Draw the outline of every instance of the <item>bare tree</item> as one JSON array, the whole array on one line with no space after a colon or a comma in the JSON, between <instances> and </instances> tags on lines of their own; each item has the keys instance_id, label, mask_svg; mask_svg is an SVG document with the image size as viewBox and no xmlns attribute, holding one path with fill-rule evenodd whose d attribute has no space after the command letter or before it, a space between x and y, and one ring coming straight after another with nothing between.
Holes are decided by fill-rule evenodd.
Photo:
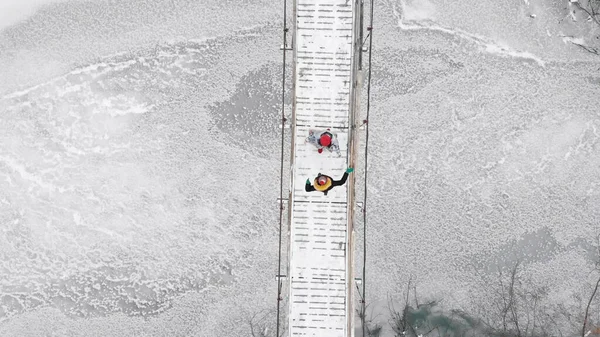
<instances>
[{"instance_id":1,"label":"bare tree","mask_svg":"<svg viewBox=\"0 0 600 337\"><path fill-rule=\"evenodd\" d=\"M285 319L283 316L280 325L280 332L279 336L276 336L276 327L277 321L274 319L275 315L275 309L267 310L265 309L254 313L248 321L249 326L252 337L283 337L286 331L285 326Z\"/></svg>"},{"instance_id":2,"label":"bare tree","mask_svg":"<svg viewBox=\"0 0 600 337\"><path fill-rule=\"evenodd\" d=\"M442 330L442 325L454 325L453 318L447 318L445 314L437 312L436 307L439 302L435 301L431 301L420 303L417 294L416 286L412 281L412 276L408 282L406 291L400 303L398 309L393 298L388 298L389 323L396 337L403 336L412 337L423 336L445 336L448 326L445 326L446 330ZM411 292L413 297L411 302Z\"/></svg>"},{"instance_id":3,"label":"bare tree","mask_svg":"<svg viewBox=\"0 0 600 337\"><path fill-rule=\"evenodd\" d=\"M267 337L271 336L272 332L269 328L268 312L269 311L265 310L260 312L255 313L251 318L248 323L250 327L250 330L252 337Z\"/></svg>"},{"instance_id":4,"label":"bare tree","mask_svg":"<svg viewBox=\"0 0 600 337\"><path fill-rule=\"evenodd\" d=\"M521 330L519 326L519 318L517 314L518 309L517 296L515 287L515 283L518 282L518 277L517 273L520 262L517 262L511 270L508 283L506 286L503 281L503 276L501 270L499 273L500 275L499 280L501 291L501 295L503 303L503 307L501 311L502 317L503 333L513 332L518 337L522 336ZM510 329L508 325L512 323L514 326L514 330Z\"/></svg>"},{"instance_id":5,"label":"bare tree","mask_svg":"<svg viewBox=\"0 0 600 337\"><path fill-rule=\"evenodd\" d=\"M368 310L369 306L368 305L364 307L367 312L363 312L362 306L356 309L359 316L365 327L365 331L364 336L367 337L380 337L382 330L382 325L376 322L375 321L372 310L370 315L367 314Z\"/></svg>"},{"instance_id":6,"label":"bare tree","mask_svg":"<svg viewBox=\"0 0 600 337\"><path fill-rule=\"evenodd\" d=\"M485 303L480 303L480 309L476 312L477 316L476 324L471 324L471 328L478 330L480 335L490 336L521 337L561 336L564 326L557 321L558 311L554 302L549 300L548 296L549 292L548 287L523 276L522 262L518 261L506 271L501 270L495 275L479 275L488 288L490 296ZM570 306L569 310L565 309L561 312L570 313L574 310Z\"/></svg>"},{"instance_id":7,"label":"bare tree","mask_svg":"<svg viewBox=\"0 0 600 337\"><path fill-rule=\"evenodd\" d=\"M594 298L595 297L600 284L600 277L599 277L596 283L593 291L591 295L587 304L583 321L583 324L581 336L584 337L586 336L586 324L588 323L589 311L591 305Z\"/></svg>"},{"instance_id":8,"label":"bare tree","mask_svg":"<svg viewBox=\"0 0 600 337\"><path fill-rule=\"evenodd\" d=\"M557 337L578 335L580 331L582 337L591 337L600 334L600 301L598 301L600 290L600 234L597 238L597 247L598 255L595 268L592 272L598 273L590 284L590 295L578 292L573 294L574 302L556 303L549 298L551 288L547 285L526 277L522 269L522 264L519 260L507 270L499 270L496 275L479 275L489 288L489 297L477 312L476 316L461 310L442 310L439 301L423 301L418 298L416 286L410 277L405 290L397 297L388 296L389 323L395 337L415 337L419 336L440 337L464 337L479 336L502 337Z\"/></svg>"},{"instance_id":9,"label":"bare tree","mask_svg":"<svg viewBox=\"0 0 600 337\"><path fill-rule=\"evenodd\" d=\"M587 302L585 313L583 319L583 325L581 333L581 337L586 337L592 331L586 332L586 327L588 323L590 308L598 291L600 284L600 275L596 282L592 292ZM600 271L600 234L596 238L596 249L597 255L595 263L595 271Z\"/></svg>"},{"instance_id":10,"label":"bare tree","mask_svg":"<svg viewBox=\"0 0 600 337\"><path fill-rule=\"evenodd\" d=\"M357 307L356 311L358 316L362 323L364 327L364 333L360 336L371 337L380 337L382 330L382 325L374 321L380 315L373 316L373 310L369 316L367 313L369 310L370 305L363 306L364 299L357 284L358 295L360 303Z\"/></svg>"},{"instance_id":11,"label":"bare tree","mask_svg":"<svg viewBox=\"0 0 600 337\"><path fill-rule=\"evenodd\" d=\"M596 25L600 26L600 0L574 0L576 1L571 1L575 6L577 8L581 11L588 15L588 21L593 21Z\"/></svg>"},{"instance_id":12,"label":"bare tree","mask_svg":"<svg viewBox=\"0 0 600 337\"><path fill-rule=\"evenodd\" d=\"M416 334L413 328L408 324L407 317L409 306L410 290L412 279L412 277L409 279L405 296L404 302L401 310L396 309L393 299L390 297L388 297L388 310L390 314L390 319L389 323L396 337L399 336L405 336L410 329L412 334Z\"/></svg>"},{"instance_id":13,"label":"bare tree","mask_svg":"<svg viewBox=\"0 0 600 337\"><path fill-rule=\"evenodd\" d=\"M573 14L577 11L584 14L586 23L589 22L592 26L592 30L596 29L600 29L600 0L569 0L569 5L574 7ZM588 52L596 55L600 55L600 47L596 46L588 45L574 41L571 41L571 43L578 46ZM600 40L600 36L595 36L595 40L599 40ZM599 42L600 41L595 41L594 44Z\"/></svg>"}]
</instances>

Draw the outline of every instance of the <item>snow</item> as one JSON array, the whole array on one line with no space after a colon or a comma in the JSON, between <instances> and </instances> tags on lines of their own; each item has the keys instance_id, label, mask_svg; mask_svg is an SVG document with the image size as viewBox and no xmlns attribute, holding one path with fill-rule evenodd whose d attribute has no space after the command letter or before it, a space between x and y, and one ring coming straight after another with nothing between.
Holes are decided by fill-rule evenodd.
<instances>
[{"instance_id":1,"label":"snow","mask_svg":"<svg viewBox=\"0 0 600 337\"><path fill-rule=\"evenodd\" d=\"M0 29L13 25L32 16L39 8L52 3L55 3L66 0L3 0L0 6Z\"/></svg>"},{"instance_id":2,"label":"snow","mask_svg":"<svg viewBox=\"0 0 600 337\"><path fill-rule=\"evenodd\" d=\"M564 43L571 43L580 45L585 46L586 44L584 39L580 37L579 38L575 38L570 36L563 36L562 39Z\"/></svg>"},{"instance_id":3,"label":"snow","mask_svg":"<svg viewBox=\"0 0 600 337\"><path fill-rule=\"evenodd\" d=\"M107 6L94 2L55 4L0 33L0 336L248 336L248 319L257 311L275 309L278 227L278 182L281 60L281 8L268 1L158 1L126 0ZM475 1L454 2L430 0L435 17L401 24L426 28L403 30L390 2L376 5L372 108L370 121L368 226L367 304L385 309L388 296L400 295L411 276L421 301L443 299L447 308L474 311L489 302L489 288L479 277L490 278L520 259L525 276L548 283L548 301L570 305L577 296L584 298L589 271L594 267L593 239L598 231L600 192L598 148L598 61L571 43L564 43L559 32L576 37L560 8L535 8L536 20L518 13L524 2L499 2L479 7ZM501 46L503 55L486 51L488 44ZM355 173L360 194L362 171L360 162ZM507 51L530 53L529 58L510 56ZM332 176L338 177L345 165L338 163ZM308 170L299 183L318 172ZM435 25L458 33L428 28ZM359 234L355 247L363 247ZM543 68L531 56L545 62Z\"/></svg>"},{"instance_id":4,"label":"snow","mask_svg":"<svg viewBox=\"0 0 600 337\"><path fill-rule=\"evenodd\" d=\"M505 57L511 57L527 59L535 61L539 66L545 66L545 61L530 52L516 50L499 42L490 39L480 35L471 33L455 28L447 28L436 23L432 18L428 17L408 6L402 0L400 3L403 16L394 8L394 13L397 18L399 27L404 30L417 30L436 31L451 35L468 41L478 46L479 50L489 53Z\"/></svg>"}]
</instances>

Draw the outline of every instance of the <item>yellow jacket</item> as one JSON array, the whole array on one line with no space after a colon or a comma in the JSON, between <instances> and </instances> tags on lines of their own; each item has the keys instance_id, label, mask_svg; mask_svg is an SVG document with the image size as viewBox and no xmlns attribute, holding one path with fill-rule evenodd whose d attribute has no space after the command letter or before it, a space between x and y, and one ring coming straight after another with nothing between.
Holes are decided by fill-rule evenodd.
<instances>
[{"instance_id":1,"label":"yellow jacket","mask_svg":"<svg viewBox=\"0 0 600 337\"><path fill-rule=\"evenodd\" d=\"M325 184L321 185L318 184L318 177L314 179L313 184L314 188L319 191L323 191L321 192L328 190L331 186L332 185L332 181L331 177L325 176L327 179Z\"/></svg>"}]
</instances>

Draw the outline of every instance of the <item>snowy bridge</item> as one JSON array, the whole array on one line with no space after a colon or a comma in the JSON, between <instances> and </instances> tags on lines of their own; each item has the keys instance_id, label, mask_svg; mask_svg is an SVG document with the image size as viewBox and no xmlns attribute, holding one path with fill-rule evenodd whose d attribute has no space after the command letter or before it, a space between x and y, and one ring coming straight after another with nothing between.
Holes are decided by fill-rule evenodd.
<instances>
[{"instance_id":1,"label":"snowy bridge","mask_svg":"<svg viewBox=\"0 0 600 337\"><path fill-rule=\"evenodd\" d=\"M356 126L358 99L360 85L358 68L362 17L360 0L296 0L294 6L294 79L291 158L292 176L289 206L288 324L288 336L354 336L354 320L353 295L354 290L353 255L354 173L349 176L347 184L330 190L327 196L320 192L304 192L305 179L313 180L319 172L339 180L347 167L354 167L357 143ZM342 157L326 150L320 155L314 146L304 143L310 129L328 129L338 135Z\"/></svg>"}]
</instances>

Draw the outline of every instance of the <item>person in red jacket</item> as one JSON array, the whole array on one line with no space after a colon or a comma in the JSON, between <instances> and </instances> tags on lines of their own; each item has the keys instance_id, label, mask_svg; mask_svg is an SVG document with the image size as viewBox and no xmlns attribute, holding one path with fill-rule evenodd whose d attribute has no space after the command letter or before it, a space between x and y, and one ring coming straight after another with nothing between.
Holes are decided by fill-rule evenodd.
<instances>
[{"instance_id":1,"label":"person in red jacket","mask_svg":"<svg viewBox=\"0 0 600 337\"><path fill-rule=\"evenodd\" d=\"M348 177L349 173L353 173L353 168L348 168L343 175L341 179L337 181L333 179L329 176L319 173L311 185L310 179L306 179L305 190L306 192L319 191L324 193L324 195L327 195L328 191L334 187L343 185L346 181Z\"/></svg>"},{"instance_id":2,"label":"person in red jacket","mask_svg":"<svg viewBox=\"0 0 600 337\"><path fill-rule=\"evenodd\" d=\"M336 134L331 132L330 129L320 131L311 129L309 132L309 136L306 138L305 143L310 143L317 147L318 153L322 153L324 148L328 149L331 152L335 152L340 158L341 154L338 140Z\"/></svg>"}]
</instances>

